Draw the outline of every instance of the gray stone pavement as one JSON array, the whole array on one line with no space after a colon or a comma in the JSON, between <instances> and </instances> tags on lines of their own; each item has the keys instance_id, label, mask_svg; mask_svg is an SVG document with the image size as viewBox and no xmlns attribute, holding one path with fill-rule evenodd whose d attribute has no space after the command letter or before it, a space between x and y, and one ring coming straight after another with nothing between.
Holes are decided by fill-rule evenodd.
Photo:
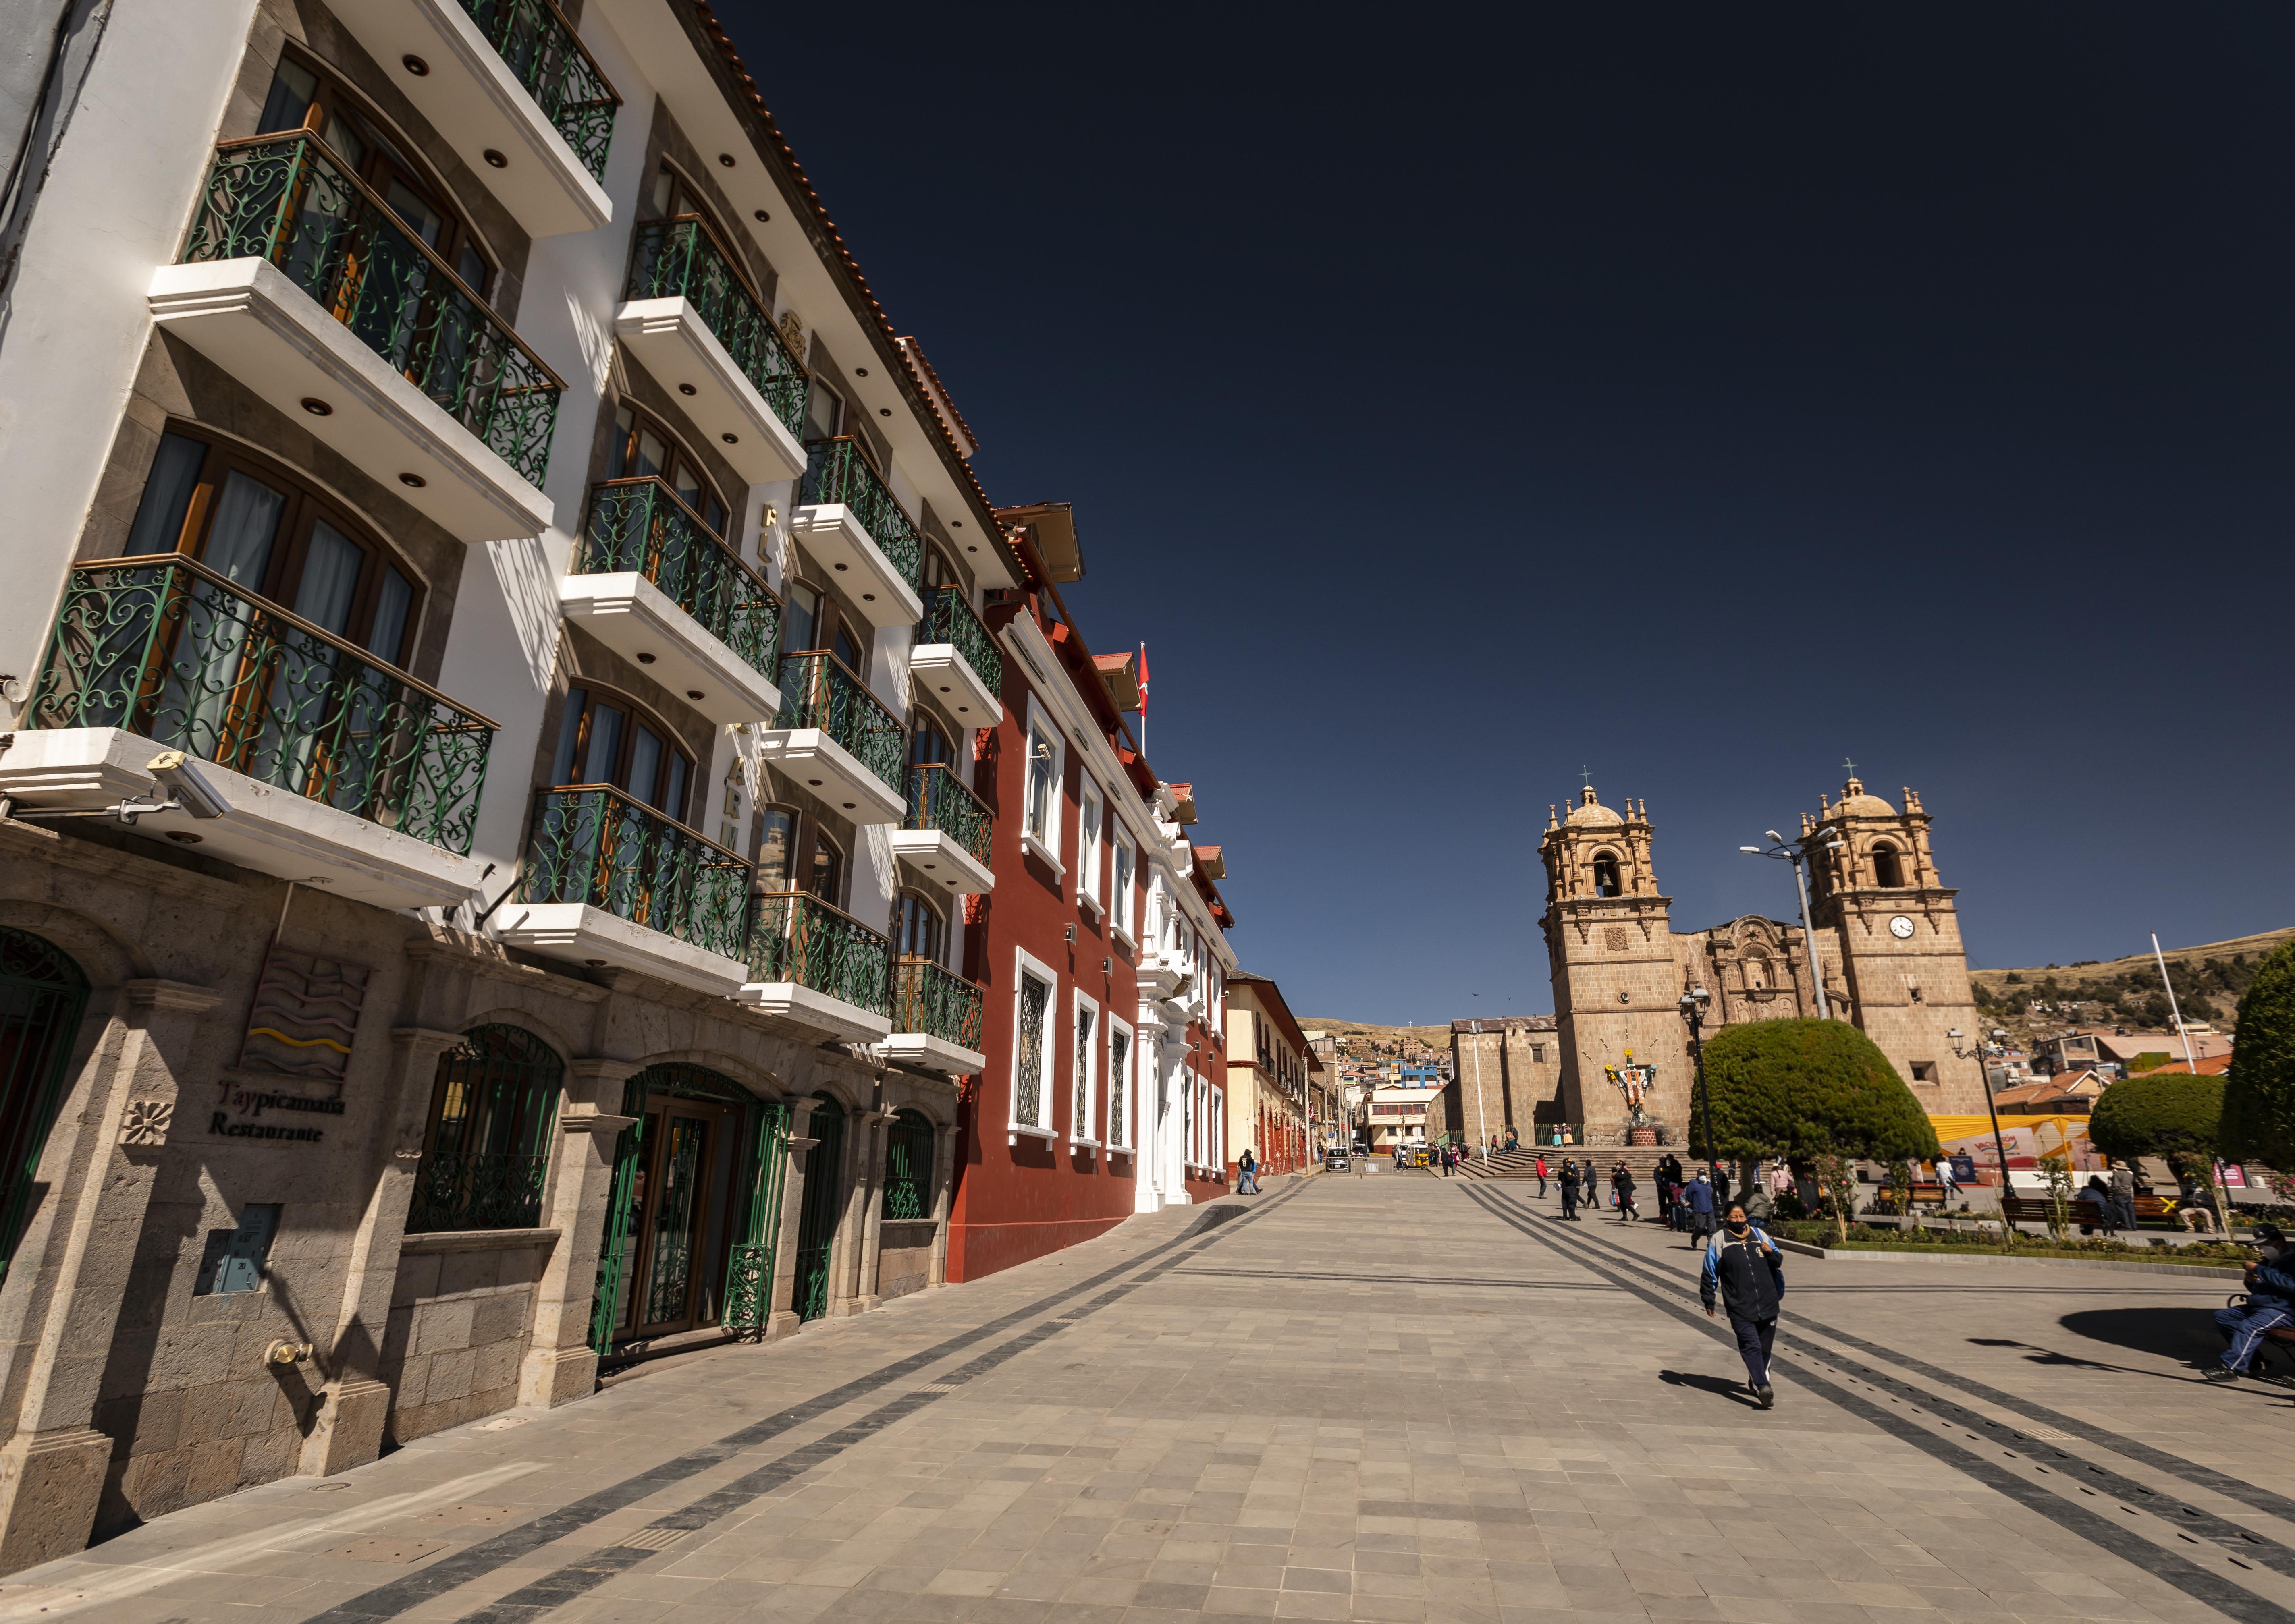
<instances>
[{"instance_id":1,"label":"gray stone pavement","mask_svg":"<svg viewBox=\"0 0 2295 1624\"><path fill-rule=\"evenodd\" d=\"M987 1624L1173 1624L1202 1615L1502 1624L1552 1620L2295 1620L2295 1407L2279 1389L2203 1387L2188 1367L2229 1283L2017 1265L1792 1261L1777 1408L1752 1408L1734 1351L1686 1304L1695 1257L1653 1226L1557 1225L1530 1195L1392 1174L1283 1180L1212 1229L1193 1209L1135 1220L1088 1246L773 1343L688 1356L555 1412L517 1412L426 1439L338 1480L283 1481L184 1512L0 1585L0 1618L355 1624L384 1619L584 1621L881 1618Z\"/></svg>"}]
</instances>

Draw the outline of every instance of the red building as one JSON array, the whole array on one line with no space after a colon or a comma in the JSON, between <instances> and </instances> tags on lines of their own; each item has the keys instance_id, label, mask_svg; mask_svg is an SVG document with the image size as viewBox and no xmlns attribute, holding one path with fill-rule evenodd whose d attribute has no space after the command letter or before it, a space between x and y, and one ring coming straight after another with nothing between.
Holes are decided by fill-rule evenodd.
<instances>
[{"instance_id":1,"label":"red building","mask_svg":"<svg viewBox=\"0 0 2295 1624\"><path fill-rule=\"evenodd\" d=\"M985 623L1004 650L1001 722L975 733L976 788L994 812L993 889L967 904L966 974L985 987L982 1073L962 1089L946 1278L972 1279L1102 1234L1137 1211L1221 1193L1212 1094L1195 1087L1225 1073L1206 1026L1160 995L1209 997L1228 967L1223 938L1211 948L1211 972L1190 983L1162 939L1171 934L1199 959L1207 946L1195 929L1168 930L1148 900L1188 867L1172 800L1141 756L1123 717L1140 705L1136 668L1126 656L1094 661L1060 599L1055 583L1082 575L1072 518L1064 504L1000 512L1012 524L1028 579L1018 591L992 594ZM1182 1165L1164 1147L1180 1143L1173 1112L1206 1136Z\"/></svg>"}]
</instances>

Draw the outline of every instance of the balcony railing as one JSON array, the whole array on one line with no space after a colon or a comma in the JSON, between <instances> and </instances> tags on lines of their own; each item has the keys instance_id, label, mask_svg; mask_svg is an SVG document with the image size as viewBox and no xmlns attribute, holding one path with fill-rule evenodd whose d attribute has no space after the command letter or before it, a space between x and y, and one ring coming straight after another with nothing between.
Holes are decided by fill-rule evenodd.
<instances>
[{"instance_id":1,"label":"balcony railing","mask_svg":"<svg viewBox=\"0 0 2295 1624\"><path fill-rule=\"evenodd\" d=\"M532 904L582 902L725 958L741 958L750 868L739 857L612 786L587 785L538 791L520 886L520 900Z\"/></svg>"},{"instance_id":2,"label":"balcony railing","mask_svg":"<svg viewBox=\"0 0 2295 1624\"><path fill-rule=\"evenodd\" d=\"M620 99L564 15L551 0L461 0L463 9L594 179L601 182Z\"/></svg>"},{"instance_id":3,"label":"balcony railing","mask_svg":"<svg viewBox=\"0 0 2295 1624\"><path fill-rule=\"evenodd\" d=\"M861 451L853 436L808 443L809 459L799 499L805 505L845 504L881 552L912 589L921 588L922 540Z\"/></svg>"},{"instance_id":4,"label":"balcony railing","mask_svg":"<svg viewBox=\"0 0 2295 1624\"><path fill-rule=\"evenodd\" d=\"M220 144L180 257L184 264L259 257L273 263L324 310L536 486L544 483L556 406L564 384L430 246L408 232L385 203L312 133L296 131Z\"/></svg>"},{"instance_id":5,"label":"balcony railing","mask_svg":"<svg viewBox=\"0 0 2295 1624\"><path fill-rule=\"evenodd\" d=\"M925 595L925 625L919 642L952 644L968 666L979 676L992 693L1001 694L1002 658L985 626L972 609L962 590L951 584L928 589Z\"/></svg>"},{"instance_id":6,"label":"balcony railing","mask_svg":"<svg viewBox=\"0 0 2295 1624\"><path fill-rule=\"evenodd\" d=\"M114 727L464 855L468 854L495 723L338 636L247 592L188 555L163 554L74 565L25 724L37 729Z\"/></svg>"},{"instance_id":7,"label":"balcony railing","mask_svg":"<svg viewBox=\"0 0 2295 1624\"><path fill-rule=\"evenodd\" d=\"M758 575L657 476L604 482L592 488L588 524L575 564L575 574L641 573L698 623L769 681L774 675L781 605Z\"/></svg>"},{"instance_id":8,"label":"balcony railing","mask_svg":"<svg viewBox=\"0 0 2295 1624\"><path fill-rule=\"evenodd\" d=\"M878 1016L889 1013L890 940L838 909L805 892L762 894L751 899L747 946L748 972L753 983L796 983Z\"/></svg>"},{"instance_id":9,"label":"balcony railing","mask_svg":"<svg viewBox=\"0 0 2295 1624\"><path fill-rule=\"evenodd\" d=\"M935 763L908 768L908 812L902 827L914 830L937 830L955 840L984 865L990 864L994 815L946 764Z\"/></svg>"},{"instance_id":10,"label":"balcony railing","mask_svg":"<svg viewBox=\"0 0 2295 1624\"><path fill-rule=\"evenodd\" d=\"M807 391L807 373L737 267L734 259L699 216L686 215L640 224L634 233L627 298L632 300L684 297L777 417L792 436L801 433Z\"/></svg>"},{"instance_id":11,"label":"balcony railing","mask_svg":"<svg viewBox=\"0 0 2295 1624\"><path fill-rule=\"evenodd\" d=\"M903 957L895 965L892 1016L895 1032L926 1034L976 1053L981 1052L982 1025L984 989L928 959Z\"/></svg>"},{"instance_id":12,"label":"balcony railing","mask_svg":"<svg viewBox=\"0 0 2295 1624\"><path fill-rule=\"evenodd\" d=\"M779 685L783 705L776 723L780 728L822 730L862 763L866 769L894 791L902 789L907 734L899 718L886 706L829 652L817 651L786 655L780 664Z\"/></svg>"}]
</instances>

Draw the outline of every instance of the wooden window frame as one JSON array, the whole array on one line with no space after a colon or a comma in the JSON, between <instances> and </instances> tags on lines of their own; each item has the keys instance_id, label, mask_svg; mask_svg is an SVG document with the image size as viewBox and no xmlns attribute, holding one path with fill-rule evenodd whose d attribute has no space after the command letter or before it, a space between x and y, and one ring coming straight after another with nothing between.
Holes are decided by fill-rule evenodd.
<instances>
[{"instance_id":1,"label":"wooden window frame","mask_svg":"<svg viewBox=\"0 0 2295 1624\"><path fill-rule=\"evenodd\" d=\"M582 696L582 707L574 751L575 778L571 782L545 787L560 791L600 785L620 790L683 827L692 828L687 818L699 776L697 758L678 732L655 709L625 690L585 677L569 683L563 706L573 706L576 693ZM625 710L630 722L650 726L663 739L666 748L653 794L619 782L627 773L637 734L632 726L618 742L611 773L608 777L583 776L591 745L591 722L595 703L601 695ZM684 805L665 810L654 796L666 791L672 762L682 758L686 764ZM562 745L567 717L561 706L557 740Z\"/></svg>"}]
</instances>

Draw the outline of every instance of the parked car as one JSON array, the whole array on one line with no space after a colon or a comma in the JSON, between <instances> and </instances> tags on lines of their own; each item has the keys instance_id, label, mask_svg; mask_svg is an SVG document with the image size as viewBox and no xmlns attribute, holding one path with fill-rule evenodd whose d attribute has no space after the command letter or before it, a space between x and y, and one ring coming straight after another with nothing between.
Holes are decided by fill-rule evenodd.
<instances>
[{"instance_id":1,"label":"parked car","mask_svg":"<svg viewBox=\"0 0 2295 1624\"><path fill-rule=\"evenodd\" d=\"M1343 1148L1334 1147L1325 1152L1324 1167L1327 1171L1344 1171L1350 1170L1351 1160L1349 1152Z\"/></svg>"}]
</instances>

